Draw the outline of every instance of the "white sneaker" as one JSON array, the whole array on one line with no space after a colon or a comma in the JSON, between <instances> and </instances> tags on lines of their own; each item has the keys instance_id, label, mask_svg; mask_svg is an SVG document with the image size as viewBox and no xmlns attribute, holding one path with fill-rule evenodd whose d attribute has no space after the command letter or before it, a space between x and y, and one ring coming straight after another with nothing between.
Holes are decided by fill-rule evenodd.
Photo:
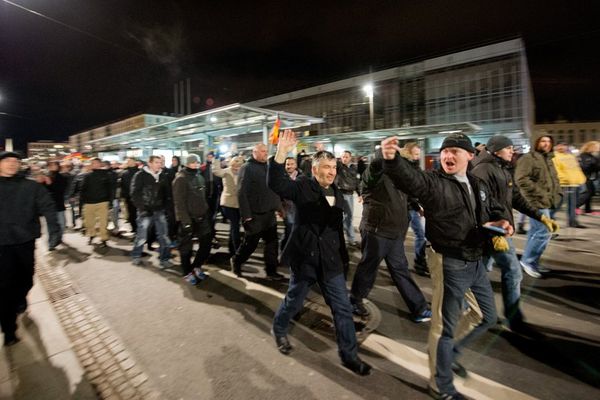
<instances>
[{"instance_id":1,"label":"white sneaker","mask_svg":"<svg viewBox=\"0 0 600 400\"><path fill-rule=\"evenodd\" d=\"M520 264L524 271L526 273L530 276L534 278L541 278L542 276L541 274L536 267L527 264L521 261L520 260Z\"/></svg>"},{"instance_id":2,"label":"white sneaker","mask_svg":"<svg viewBox=\"0 0 600 400\"><path fill-rule=\"evenodd\" d=\"M538 265L537 270L541 273L548 273L552 271L550 269L545 267L541 265Z\"/></svg>"}]
</instances>

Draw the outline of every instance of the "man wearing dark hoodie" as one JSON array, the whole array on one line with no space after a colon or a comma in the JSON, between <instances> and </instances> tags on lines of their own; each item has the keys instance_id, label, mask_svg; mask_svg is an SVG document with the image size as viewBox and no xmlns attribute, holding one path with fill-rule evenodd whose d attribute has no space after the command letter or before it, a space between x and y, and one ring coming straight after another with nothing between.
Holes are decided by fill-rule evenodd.
<instances>
[{"instance_id":1,"label":"man wearing dark hoodie","mask_svg":"<svg viewBox=\"0 0 600 400\"><path fill-rule=\"evenodd\" d=\"M211 246L211 229L209 207L207 200L206 182L199 172L200 160L196 154L188 154L185 168L178 172L172 184L173 192L173 202L176 219L179 223L179 249L181 257L181 265L185 280L194 286L198 281L206 278L206 274L201 270L202 264L209 258ZM193 243L193 237L198 238L199 248L193 261L191 263Z\"/></svg>"},{"instance_id":2,"label":"man wearing dark hoodie","mask_svg":"<svg viewBox=\"0 0 600 400\"><path fill-rule=\"evenodd\" d=\"M171 197L169 181L162 170L162 159L158 156L150 156L147 167L145 167L134 176L131 186L131 198L138 211L137 226L137 230L132 256L134 265L142 265L141 257L143 247L148 238L148 231L151 226L154 226L160 247L159 252L160 268L168 268L172 266L169 260L170 256L169 247L170 243L167 230L168 230L165 212L169 198Z\"/></svg>"},{"instance_id":3,"label":"man wearing dark hoodie","mask_svg":"<svg viewBox=\"0 0 600 400\"><path fill-rule=\"evenodd\" d=\"M552 159L553 139L548 135L532 136L532 148L530 152L524 155L518 160L515 172L515 180L523 196L531 206L536 208L549 219L551 211L560 204L562 194L556 170ZM535 278L540 278L542 273L548 271L539 265L540 258L548 244L551 234L546 225L534 219L530 219L531 228L528 232L527 243L520 262L521 266L527 274Z\"/></svg>"},{"instance_id":4,"label":"man wearing dark hoodie","mask_svg":"<svg viewBox=\"0 0 600 400\"><path fill-rule=\"evenodd\" d=\"M126 167L121 175L120 184L120 193L121 197L124 201L127 209L128 221L131 226L131 232L135 233L137 230L137 225L136 221L137 217L137 210L131 199L131 183L135 175L139 170L136 164L136 160L132 158L127 159Z\"/></svg>"},{"instance_id":5,"label":"man wearing dark hoodie","mask_svg":"<svg viewBox=\"0 0 600 400\"><path fill-rule=\"evenodd\" d=\"M509 167L514 151L511 139L501 135L496 135L488 140L486 147L487 151L483 150L474 162L475 165L471 172L475 176L486 182L492 195L505 209L510 224L514 226L513 213L513 208L546 226L553 233L559 228L557 224L534 207L522 196L518 188L514 183ZM520 296L520 285L522 278L521 267L511 238L507 238L509 250L505 252L500 252L489 249L484 261L486 265L491 257L501 271L502 296L504 305L504 313L509 326L512 330L517 331L524 327L523 322L523 316L519 306Z\"/></svg>"}]
</instances>

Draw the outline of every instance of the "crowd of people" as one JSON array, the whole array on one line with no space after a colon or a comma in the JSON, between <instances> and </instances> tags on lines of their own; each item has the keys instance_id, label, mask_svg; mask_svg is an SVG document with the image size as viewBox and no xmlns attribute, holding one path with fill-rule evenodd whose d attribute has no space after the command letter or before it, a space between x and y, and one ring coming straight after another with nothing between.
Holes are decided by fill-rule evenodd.
<instances>
[{"instance_id":1,"label":"crowd of people","mask_svg":"<svg viewBox=\"0 0 600 400\"><path fill-rule=\"evenodd\" d=\"M379 265L384 259L393 282L407 306L415 323L431 322L428 344L431 370L430 391L435 398L462 399L453 384L453 374L467 374L458 360L463 347L497 322L493 291L487 274L494 262L501 272L503 311L507 326L518 333L528 328L519 304L522 271L537 279L547 272L539 259L558 228L553 216L565 204L569 227L586 228L576 220L580 213L593 213L592 198L596 192L600 167L600 142L587 142L576 157L565 143L554 144L551 137L543 134L533 138L531 151L517 158L511 138L495 134L485 145L475 144L464 134L452 134L444 139L440 149L439 168L427 172L420 169L421 150L416 142L400 143L397 137L385 138L369 162L346 149L339 159L322 148L310 156L303 151L296 156L297 142L294 132L287 130L280 137L273 157L269 158L268 145L256 143L248 160L239 154L224 160L209 152L204 162L195 154L173 158L168 168L163 157L154 155L143 161L131 158L122 163L95 158L87 162L58 161L21 163L21 156L13 152L0 152L0 317L5 345L17 343L17 315L27 308L26 296L32 286L35 241L40 235L39 216L44 216L48 226L48 250L53 251L60 245L66 228L79 229L88 239L89 246L108 247L111 235L121 235L128 227L132 235L131 263L141 267L147 264L142 251L158 242L159 268L179 268L186 282L195 285L208 277L203 268L216 244L215 225L219 213L229 225L228 251L232 273L243 278L245 264L262 240L266 278L284 280L278 268L290 268L289 289L274 317L272 332L279 352L289 355L294 349L287 335L290 320L300 311L311 285L318 284L333 316L339 353L343 365L359 375L368 375L372 367L360 359L352 314L366 318L370 313L365 301L374 285ZM404 245L409 227L415 235L413 268L416 274L432 277L433 292L430 304L411 274ZM523 219L514 220L513 209L530 219L524 253L519 261L511 237L516 229L523 230ZM361 250L348 291L351 247ZM357 236L353 222L355 201L363 205ZM282 238L278 233L278 218L284 222ZM173 263L173 254L179 252L179 267ZM477 323L461 323L466 317Z\"/></svg>"}]
</instances>

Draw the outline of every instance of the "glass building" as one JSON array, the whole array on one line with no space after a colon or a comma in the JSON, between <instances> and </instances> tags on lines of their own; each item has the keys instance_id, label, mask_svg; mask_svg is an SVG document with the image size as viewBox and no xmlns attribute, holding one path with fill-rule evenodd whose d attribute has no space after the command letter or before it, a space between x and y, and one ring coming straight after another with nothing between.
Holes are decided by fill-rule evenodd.
<instances>
[{"instance_id":1,"label":"glass building","mask_svg":"<svg viewBox=\"0 0 600 400\"><path fill-rule=\"evenodd\" d=\"M478 126L481 130L471 135L473 140L485 143L488 137L497 133L509 136L518 144L527 143L532 131L534 116L533 96L523 41L519 38L467 50L296 91L261 99L247 104L249 105L320 117L324 119L323 123L311 126L307 135L335 135L339 144L343 143L343 137L351 138L357 132L388 130L392 134L395 129L409 131L414 127L431 126L458 123L470 123ZM436 132L433 126L427 134L419 134L429 152L438 149L445 132ZM364 90L367 85L373 87L370 94Z\"/></svg>"}]
</instances>

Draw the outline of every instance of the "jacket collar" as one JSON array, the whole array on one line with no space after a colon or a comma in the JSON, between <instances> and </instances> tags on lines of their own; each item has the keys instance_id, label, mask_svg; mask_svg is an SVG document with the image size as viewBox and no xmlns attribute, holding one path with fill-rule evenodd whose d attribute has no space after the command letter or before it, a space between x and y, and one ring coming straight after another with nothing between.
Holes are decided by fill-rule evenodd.
<instances>
[{"instance_id":1,"label":"jacket collar","mask_svg":"<svg viewBox=\"0 0 600 400\"><path fill-rule=\"evenodd\" d=\"M322 187L314 177L310 178L311 187L314 191L318 193L321 198L322 196L326 204L328 204L325 198L324 191ZM335 196L335 207L343 209L343 198L342 194L334 183L330 186L333 188Z\"/></svg>"}]
</instances>

